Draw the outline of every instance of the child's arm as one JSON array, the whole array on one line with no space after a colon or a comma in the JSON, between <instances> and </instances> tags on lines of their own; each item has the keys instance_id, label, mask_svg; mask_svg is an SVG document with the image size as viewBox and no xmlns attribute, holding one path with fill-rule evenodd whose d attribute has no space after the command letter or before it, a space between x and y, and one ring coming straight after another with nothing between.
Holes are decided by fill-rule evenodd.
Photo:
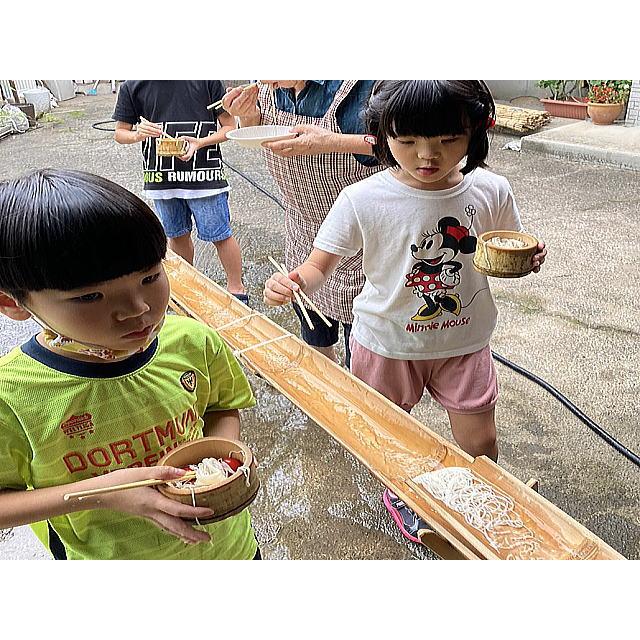
<instances>
[{"instance_id":1,"label":"child's arm","mask_svg":"<svg viewBox=\"0 0 640 640\"><path fill-rule=\"evenodd\" d=\"M211 411L205 413L203 417L204 421L203 436L212 436L236 440L240 440L240 418L238 409Z\"/></svg>"},{"instance_id":2,"label":"child's arm","mask_svg":"<svg viewBox=\"0 0 640 640\"><path fill-rule=\"evenodd\" d=\"M160 466L123 469L94 478L67 484L32 490L0 490L0 529L13 527L31 523L74 512L91 509L107 509L122 512L149 519L162 529L182 539L186 542L195 543L209 540L209 535L192 527L181 518L204 518L212 516L212 511L207 508L185 505L165 497L152 487L143 487L77 499L63 500L64 494L150 479L176 479L184 475L184 470L171 467Z\"/></svg>"},{"instance_id":3,"label":"child's arm","mask_svg":"<svg viewBox=\"0 0 640 640\"><path fill-rule=\"evenodd\" d=\"M295 269L286 277L278 272L272 275L265 284L264 295L264 302L270 306L278 306L292 302L294 298L293 292L302 290L306 293L312 293L320 288L327 280L333 272L342 257L319 249L314 248L306 261Z\"/></svg>"}]
</instances>

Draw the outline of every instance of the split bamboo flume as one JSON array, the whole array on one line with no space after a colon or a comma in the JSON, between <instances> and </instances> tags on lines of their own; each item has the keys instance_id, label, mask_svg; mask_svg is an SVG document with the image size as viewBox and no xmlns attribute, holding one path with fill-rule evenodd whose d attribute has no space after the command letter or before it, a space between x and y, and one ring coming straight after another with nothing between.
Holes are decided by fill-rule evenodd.
<instances>
[{"instance_id":1,"label":"split bamboo flume","mask_svg":"<svg viewBox=\"0 0 640 640\"><path fill-rule=\"evenodd\" d=\"M433 529L461 557L472 559L614 559L623 557L591 532L533 490L486 457L472 458L456 446L438 435L336 364L317 352L262 314L250 309L175 254L168 257L166 267L171 283L172 307L219 330L220 335L249 369L258 373L323 428L424 519ZM412 480L417 476L444 467L466 467L479 479L512 500L514 514L522 523L522 529L500 532L501 544L496 548L479 529L469 525L462 515L434 498Z\"/></svg>"}]
</instances>

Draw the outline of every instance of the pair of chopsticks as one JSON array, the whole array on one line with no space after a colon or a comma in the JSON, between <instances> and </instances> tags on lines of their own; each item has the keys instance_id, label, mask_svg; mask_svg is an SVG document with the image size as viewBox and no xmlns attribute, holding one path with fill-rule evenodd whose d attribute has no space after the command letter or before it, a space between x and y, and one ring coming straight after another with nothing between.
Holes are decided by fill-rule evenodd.
<instances>
[{"instance_id":1,"label":"pair of chopsticks","mask_svg":"<svg viewBox=\"0 0 640 640\"><path fill-rule=\"evenodd\" d=\"M161 133L161 137L163 136L169 138L174 140L178 139L174 137L167 133L163 130ZM140 115L140 120L146 122L144 123L152 124L154 124L145 118L141 116Z\"/></svg>"},{"instance_id":2,"label":"pair of chopsticks","mask_svg":"<svg viewBox=\"0 0 640 640\"><path fill-rule=\"evenodd\" d=\"M195 471L190 471L178 478L166 480L151 479L117 485L95 489L64 494L63 500L67 501L71 499L80 499L91 496L118 491L141 487L158 485L193 479L196 476Z\"/></svg>"},{"instance_id":3,"label":"pair of chopsticks","mask_svg":"<svg viewBox=\"0 0 640 640\"><path fill-rule=\"evenodd\" d=\"M220 108L222 105L224 98L215 102L208 106L207 107L208 110ZM241 85L238 87L234 87L236 88L240 88L243 90L257 86L257 83L248 83L250 84Z\"/></svg>"},{"instance_id":4,"label":"pair of chopsticks","mask_svg":"<svg viewBox=\"0 0 640 640\"><path fill-rule=\"evenodd\" d=\"M332 326L331 322L320 311L303 291L298 292L294 290L293 294L310 329L314 331L314 326L303 303L303 299L312 310L319 316L328 327ZM284 265L275 261L271 256L267 256L270 261L280 273L286 277L288 277L288 273Z\"/></svg>"}]
</instances>

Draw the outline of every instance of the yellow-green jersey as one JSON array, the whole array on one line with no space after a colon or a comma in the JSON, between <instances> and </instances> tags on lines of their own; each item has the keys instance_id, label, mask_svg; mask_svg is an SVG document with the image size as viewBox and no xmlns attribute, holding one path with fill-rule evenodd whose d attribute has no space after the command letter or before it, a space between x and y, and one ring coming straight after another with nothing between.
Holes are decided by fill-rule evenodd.
<instances>
[{"instance_id":1,"label":"yellow-green jersey","mask_svg":"<svg viewBox=\"0 0 640 640\"><path fill-rule=\"evenodd\" d=\"M124 468L155 465L162 455L183 442L202 437L205 412L246 408L256 404L250 386L232 352L212 329L194 320L169 315L157 339L143 352L122 361L99 363L71 360L47 350L34 339L0 358L0 489L34 489L66 484ZM93 509L51 518L51 524L64 543L69 559L253 559L257 546L248 511L207 526L212 542L189 546L145 519L114 511Z\"/></svg>"}]
</instances>

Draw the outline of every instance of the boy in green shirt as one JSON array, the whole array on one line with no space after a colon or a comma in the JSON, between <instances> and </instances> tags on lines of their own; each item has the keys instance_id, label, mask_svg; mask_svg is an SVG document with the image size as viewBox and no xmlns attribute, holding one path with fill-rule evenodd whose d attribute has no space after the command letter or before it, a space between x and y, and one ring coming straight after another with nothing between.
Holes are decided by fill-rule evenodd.
<instances>
[{"instance_id":1,"label":"boy in green shirt","mask_svg":"<svg viewBox=\"0 0 640 640\"><path fill-rule=\"evenodd\" d=\"M65 502L63 494L147 479L178 479L184 470L154 466L162 455L182 442L208 435L240 439L239 410L256 404L250 386L233 354L213 330L191 319L165 315L169 298L169 283L161 262L166 252L166 237L160 222L144 202L115 183L87 173L62 170L42 170L0 185L0 312L15 320L35 319L44 329L28 342L0 359L0 529L48 520L64 544L69 559L246 559L260 557L248 511L198 529L184 519L211 517L210 509L179 504L149 486Z\"/></svg>"}]
</instances>

